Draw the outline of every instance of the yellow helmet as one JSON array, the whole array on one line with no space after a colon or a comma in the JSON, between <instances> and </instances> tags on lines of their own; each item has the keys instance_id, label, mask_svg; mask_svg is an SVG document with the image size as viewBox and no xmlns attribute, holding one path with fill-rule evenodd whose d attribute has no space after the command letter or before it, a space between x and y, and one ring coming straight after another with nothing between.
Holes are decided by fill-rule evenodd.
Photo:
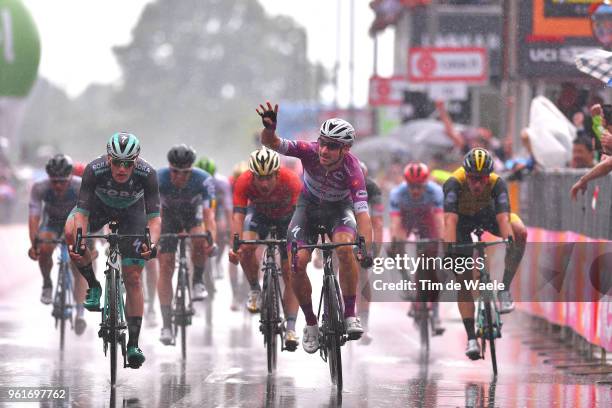
<instances>
[{"instance_id":1,"label":"yellow helmet","mask_svg":"<svg viewBox=\"0 0 612 408\"><path fill-rule=\"evenodd\" d=\"M278 153L263 146L262 148L252 152L250 156L249 165L250 171L259 176L267 176L276 172L280 167L280 159Z\"/></svg>"}]
</instances>

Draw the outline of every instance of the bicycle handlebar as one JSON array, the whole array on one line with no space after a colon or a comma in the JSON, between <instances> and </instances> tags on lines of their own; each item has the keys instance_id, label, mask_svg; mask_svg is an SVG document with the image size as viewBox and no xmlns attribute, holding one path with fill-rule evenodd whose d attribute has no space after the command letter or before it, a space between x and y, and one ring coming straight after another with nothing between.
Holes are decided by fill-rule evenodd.
<instances>
[{"instance_id":1,"label":"bicycle handlebar","mask_svg":"<svg viewBox=\"0 0 612 408\"><path fill-rule=\"evenodd\" d=\"M117 239L126 238L144 238L144 242L148 248L151 248L150 231L148 227L145 228L144 234L119 234L116 232L116 228L111 227L111 233L107 234L89 234L83 235L82 229L80 226L77 230L75 242L74 252L82 256L84 255L84 250L81 249L82 245L83 239L103 239L109 241L115 238Z\"/></svg>"},{"instance_id":2,"label":"bicycle handlebar","mask_svg":"<svg viewBox=\"0 0 612 408\"><path fill-rule=\"evenodd\" d=\"M234 234L233 244L233 248L234 252L237 252L240 246L244 244L247 245L286 245L287 241L286 239L278 240L279 239L256 240L243 240L239 238L239 234Z\"/></svg>"},{"instance_id":3,"label":"bicycle handlebar","mask_svg":"<svg viewBox=\"0 0 612 408\"><path fill-rule=\"evenodd\" d=\"M491 246L504 244L509 245L513 243L513 241L511 240L505 239L507 240L501 240L489 242L480 241L469 243L460 243L462 244L452 243L450 244L450 248L470 248L487 247Z\"/></svg>"}]
</instances>

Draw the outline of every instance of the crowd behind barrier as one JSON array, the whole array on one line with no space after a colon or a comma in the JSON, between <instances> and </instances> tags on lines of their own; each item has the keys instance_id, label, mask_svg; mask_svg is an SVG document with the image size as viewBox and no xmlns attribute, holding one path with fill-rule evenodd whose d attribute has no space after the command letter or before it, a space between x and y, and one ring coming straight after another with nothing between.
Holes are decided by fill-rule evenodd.
<instances>
[{"instance_id":1,"label":"crowd behind barrier","mask_svg":"<svg viewBox=\"0 0 612 408\"><path fill-rule=\"evenodd\" d=\"M529 228L529 243L557 243L553 245L530 244L513 283L513 293L520 310L545 319L554 324L569 327L592 344L612 352L612 291L609 286L612 281L612 256L602 255L608 252L612 253L612 245L603 241L612 238L612 225L610 216L612 204L612 176L607 176L591 182L584 195L572 202L569 193L571 187L586 170L561 169L534 173L520 185L520 213ZM532 295L538 290L538 301L528 301L536 298ZM541 296L547 289L550 294Z\"/></svg>"}]
</instances>

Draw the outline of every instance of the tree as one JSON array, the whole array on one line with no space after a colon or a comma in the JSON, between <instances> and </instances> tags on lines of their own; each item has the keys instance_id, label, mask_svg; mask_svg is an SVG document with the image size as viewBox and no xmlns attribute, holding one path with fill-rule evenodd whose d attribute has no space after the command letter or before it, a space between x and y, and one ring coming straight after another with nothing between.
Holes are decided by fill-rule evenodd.
<instances>
[{"instance_id":1,"label":"tree","mask_svg":"<svg viewBox=\"0 0 612 408\"><path fill-rule=\"evenodd\" d=\"M144 150L150 152L147 140L158 141L151 149L158 149L157 154L161 154L172 144L180 141L193 144L198 148L220 153L236 152L236 141L251 150L251 135L260 125L254 111L256 104L264 100L283 101L316 101L328 75L321 66L311 64L306 57L306 31L287 16L269 17L257 0L158 0L146 6L133 33L132 43L113 49L123 72L123 86L116 96L116 103L125 128L137 130L145 143Z\"/></svg>"}]
</instances>

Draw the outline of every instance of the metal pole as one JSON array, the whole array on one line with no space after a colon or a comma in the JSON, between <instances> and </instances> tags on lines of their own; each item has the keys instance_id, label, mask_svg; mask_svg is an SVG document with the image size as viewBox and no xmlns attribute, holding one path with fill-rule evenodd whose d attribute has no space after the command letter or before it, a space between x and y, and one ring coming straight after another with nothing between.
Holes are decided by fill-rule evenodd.
<instances>
[{"instance_id":1,"label":"metal pole","mask_svg":"<svg viewBox=\"0 0 612 408\"><path fill-rule=\"evenodd\" d=\"M354 107L354 18L355 20L354 11L354 0L350 0L350 13L349 11L350 18L350 28L349 32L350 36L349 49L349 108L351 112Z\"/></svg>"},{"instance_id":2,"label":"metal pole","mask_svg":"<svg viewBox=\"0 0 612 408\"><path fill-rule=\"evenodd\" d=\"M337 0L336 10L337 10L336 36L336 58L334 68L334 108L337 109L339 104L338 102L339 90L339 71L340 67L341 35L341 0Z\"/></svg>"}]
</instances>

